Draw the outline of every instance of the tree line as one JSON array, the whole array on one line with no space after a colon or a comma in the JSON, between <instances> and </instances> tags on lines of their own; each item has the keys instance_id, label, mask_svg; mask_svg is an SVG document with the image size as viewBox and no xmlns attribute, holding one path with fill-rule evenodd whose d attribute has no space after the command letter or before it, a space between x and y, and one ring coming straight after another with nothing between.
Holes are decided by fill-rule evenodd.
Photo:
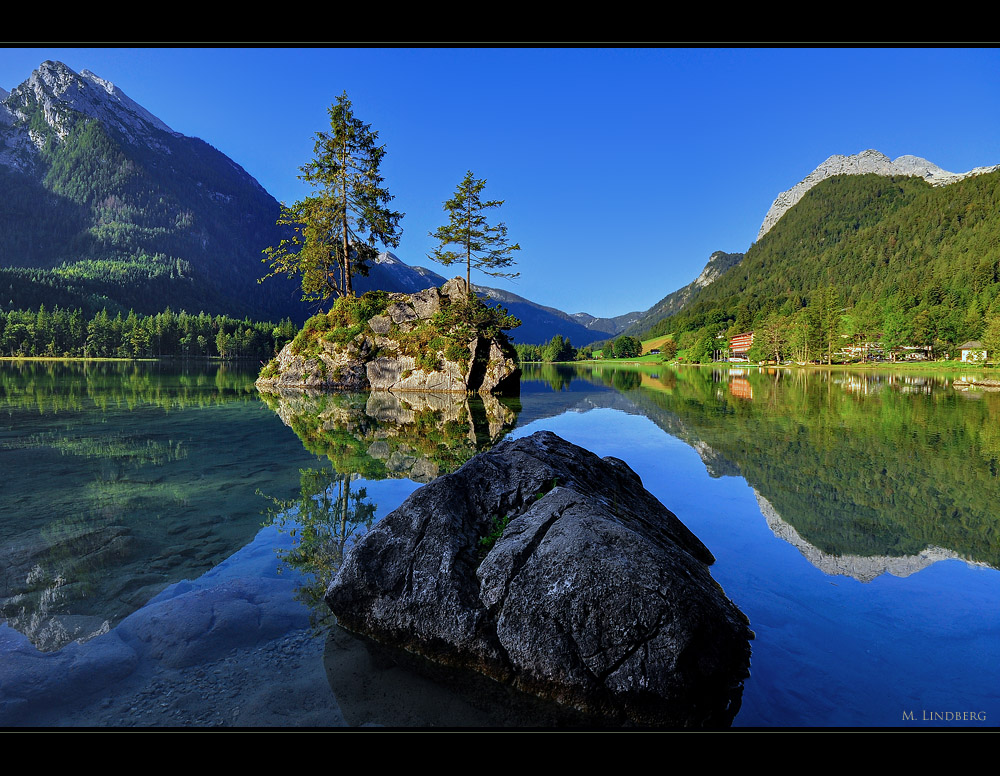
<instances>
[{"instance_id":1,"label":"tree line","mask_svg":"<svg viewBox=\"0 0 1000 776\"><path fill-rule=\"evenodd\" d=\"M623 335L613 340L606 341L601 348L588 345L578 349L572 345L570 339L558 334L542 345L526 344L516 344L515 348L521 362L538 362L553 363L573 361L584 361L592 359L597 350L601 350L601 357L605 359L622 358L636 358L642 355L642 344L637 338L627 335Z\"/></svg>"},{"instance_id":2,"label":"tree line","mask_svg":"<svg viewBox=\"0 0 1000 776\"><path fill-rule=\"evenodd\" d=\"M242 359L268 360L296 335L297 328L289 318L276 323L236 319L223 315L175 313L169 309L153 315L142 315L131 311L126 315L118 313L112 317L105 308L88 318L81 309L54 308L50 310L43 304L36 310L0 311L0 355L14 357L117 358L159 358L164 357Z\"/></svg>"},{"instance_id":3,"label":"tree line","mask_svg":"<svg viewBox=\"0 0 1000 776\"><path fill-rule=\"evenodd\" d=\"M831 284L817 290L803 306L792 310L786 305L752 321L738 314L735 322L716 314L693 337L691 332L682 332L678 339L687 346L682 355L684 360L693 363L708 363L715 360L717 352L725 353L731 336L753 330L754 342L747 355L755 362L792 360L802 363L831 364L835 361L864 360L872 356L887 360L896 360L906 347L919 349L932 358L959 356L958 345L973 339L981 341L992 362L1000 356L1000 308L973 324L957 328L944 337L929 311L919 308L915 314L892 305L880 312L868 307L846 307L839 290Z\"/></svg>"}]
</instances>

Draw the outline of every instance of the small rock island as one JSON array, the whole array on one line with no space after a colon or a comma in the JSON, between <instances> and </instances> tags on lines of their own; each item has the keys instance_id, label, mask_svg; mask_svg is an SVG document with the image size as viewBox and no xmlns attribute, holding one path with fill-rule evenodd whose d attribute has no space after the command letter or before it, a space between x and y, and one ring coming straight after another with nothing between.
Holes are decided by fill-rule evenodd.
<instances>
[{"instance_id":1,"label":"small rock island","mask_svg":"<svg viewBox=\"0 0 1000 776\"><path fill-rule=\"evenodd\" d=\"M371 291L357 298L341 297L329 312L312 316L292 342L264 367L256 384L259 389L273 392L307 389L322 391L394 391L453 392L513 395L518 394L520 373L516 353L504 331L520 323L501 309L489 307L474 294L467 293L465 281L455 277L440 288L429 288L414 294Z\"/></svg>"},{"instance_id":2,"label":"small rock island","mask_svg":"<svg viewBox=\"0 0 1000 776\"><path fill-rule=\"evenodd\" d=\"M750 623L708 572L714 557L686 526L643 487L640 477L618 458L602 458L545 430L527 437L505 442L414 492L400 507L377 523L353 548L326 592L326 601L344 628L455 668L474 670L512 687L585 713L602 725L685 728L729 726L740 706L744 679L749 675Z\"/></svg>"}]
</instances>

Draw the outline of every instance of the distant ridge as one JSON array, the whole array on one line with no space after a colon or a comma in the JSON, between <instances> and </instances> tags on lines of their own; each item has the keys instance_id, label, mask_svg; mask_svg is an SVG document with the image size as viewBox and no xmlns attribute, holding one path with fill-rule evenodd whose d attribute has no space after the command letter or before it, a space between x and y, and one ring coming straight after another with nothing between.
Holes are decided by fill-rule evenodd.
<instances>
[{"instance_id":1,"label":"distant ridge","mask_svg":"<svg viewBox=\"0 0 1000 776\"><path fill-rule=\"evenodd\" d=\"M626 332L631 335L643 334L659 321L678 312L691 302L697 293L714 282L730 269L742 261L744 254L714 251L702 271L696 279L687 285L669 294L639 316L635 322L630 325Z\"/></svg>"},{"instance_id":2,"label":"distant ridge","mask_svg":"<svg viewBox=\"0 0 1000 776\"><path fill-rule=\"evenodd\" d=\"M544 344L557 334L567 337L577 348L605 338L610 333L618 333L622 327L616 328L615 319L601 319L585 314L581 315L608 329L591 328L577 320L581 314L571 315L552 307L547 307L505 290L473 284L474 291L488 303L500 304L522 321L522 325L507 333L515 343ZM391 252L383 251L373 263L367 277L356 276L354 283L358 293L376 289L412 293L433 286L441 287L448 279L425 267L408 265Z\"/></svg>"}]
</instances>

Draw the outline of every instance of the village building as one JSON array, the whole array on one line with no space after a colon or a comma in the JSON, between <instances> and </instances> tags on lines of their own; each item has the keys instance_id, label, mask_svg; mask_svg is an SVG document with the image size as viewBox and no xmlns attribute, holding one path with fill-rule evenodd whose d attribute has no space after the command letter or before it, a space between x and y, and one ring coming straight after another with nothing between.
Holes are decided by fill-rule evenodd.
<instances>
[{"instance_id":1,"label":"village building","mask_svg":"<svg viewBox=\"0 0 1000 776\"><path fill-rule=\"evenodd\" d=\"M987 357L987 350L981 341L969 341L959 346L962 362L985 362Z\"/></svg>"},{"instance_id":2,"label":"village building","mask_svg":"<svg viewBox=\"0 0 1000 776\"><path fill-rule=\"evenodd\" d=\"M749 332L736 335L729 340L729 352L728 359L731 361L749 361L748 353L753 344L754 336L754 332Z\"/></svg>"}]
</instances>

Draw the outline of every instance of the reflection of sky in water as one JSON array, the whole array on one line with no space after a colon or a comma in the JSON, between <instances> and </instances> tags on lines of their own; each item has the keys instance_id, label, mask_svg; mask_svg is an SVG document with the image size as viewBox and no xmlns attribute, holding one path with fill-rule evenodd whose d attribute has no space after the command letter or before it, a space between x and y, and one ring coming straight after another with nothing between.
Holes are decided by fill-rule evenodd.
<instances>
[{"instance_id":1,"label":"reflection of sky in water","mask_svg":"<svg viewBox=\"0 0 1000 776\"><path fill-rule=\"evenodd\" d=\"M739 477L711 478L694 449L665 434L645 418L603 409L583 414L570 413L515 430L518 437L544 428L599 454L623 458L641 477L645 486L705 542L717 558L711 572L732 600L748 615L755 633L751 671L735 726L910 726L936 711L986 711L986 721L966 720L961 724L995 726L1000 717L1000 684L995 680L1000 659L1000 571L944 560L904 579L885 574L866 584L844 576L830 577L812 566L795 547L775 538L762 517L753 490ZM904 721L903 712L913 711L915 723Z\"/></svg>"},{"instance_id":2,"label":"reflection of sky in water","mask_svg":"<svg viewBox=\"0 0 1000 776\"><path fill-rule=\"evenodd\" d=\"M628 396L574 379L560 389L566 400L560 407L552 388L531 381L521 395L523 407L513 438L545 428L597 453L622 458L641 476L644 485L700 537L717 557L712 575L750 619L755 633L751 672L736 726L915 726L939 712L985 712L986 720L965 719L959 724L995 726L1000 717L995 665L1000 664L1000 572L954 560L939 561L903 578L884 573L865 583L844 575L829 576L810 563L799 547L775 537L764 518L754 490L739 476L712 477L694 447L666 433L633 406L627 413L601 404L626 407ZM243 655L258 676L231 697L216 695L200 704L226 707L222 716L232 724L417 724L427 705L413 704L403 717L366 705L356 696L339 703L331 691L357 693L377 687L397 698L425 691L435 707L447 706L446 695L385 665L355 644L322 655L322 642L300 641L294 670L279 661L272 641L307 628L308 612L293 599L297 576L290 569L278 574L274 548L287 545L288 537L270 528L259 531L252 542L206 573L173 585L106 635L40 658L20 635L0 626L0 696L31 680L38 710L49 703L74 715L73 697L91 717L69 716L73 724L112 724L122 702L133 703L155 681L174 681L168 705L195 694L201 664L171 668L169 655L155 655L158 645L192 653L214 672L226 672L231 653ZM285 449L284 472L270 472L274 485L285 478L283 498L292 495L300 467L325 465L303 452L295 435L267 412L259 413L239 440L261 464L278 465L273 450ZM407 480L357 481L383 517L419 486ZM298 696L292 700L254 694L250 688L271 676L284 678ZM211 629L183 644L176 634L192 633L206 605L229 630ZM188 445L174 463L190 468L197 449ZM264 707L304 710L284 717L264 714ZM360 684L345 683L346 671L364 668ZM204 424L203 433L218 433L224 414ZM47 712L40 724L58 724L59 717ZM187 411L169 419L176 439L179 420ZM953 726L939 717L924 724ZM136 634L153 635L144 643Z\"/></svg>"}]
</instances>

